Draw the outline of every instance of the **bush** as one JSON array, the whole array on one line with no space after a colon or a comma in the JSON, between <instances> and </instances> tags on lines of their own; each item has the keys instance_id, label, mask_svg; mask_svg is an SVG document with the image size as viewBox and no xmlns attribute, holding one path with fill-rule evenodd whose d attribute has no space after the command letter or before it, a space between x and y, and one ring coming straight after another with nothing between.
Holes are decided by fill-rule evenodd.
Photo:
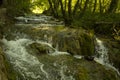
<instances>
[{"instance_id":1,"label":"bush","mask_svg":"<svg viewBox=\"0 0 120 80\"><path fill-rule=\"evenodd\" d=\"M25 13L29 13L30 12L30 8L31 4L30 5L30 0L8 0L7 3L7 10L8 16L15 16L24 15Z\"/></svg>"},{"instance_id":2,"label":"bush","mask_svg":"<svg viewBox=\"0 0 120 80\"><path fill-rule=\"evenodd\" d=\"M107 14L93 13L95 14L88 12L85 13L85 14L80 17L77 16L73 21L72 26L81 27L85 29L94 29L95 31L96 32L101 34L112 35L113 31L114 33L113 26L114 24L115 26L119 24L120 24L120 14L115 13Z\"/></svg>"}]
</instances>

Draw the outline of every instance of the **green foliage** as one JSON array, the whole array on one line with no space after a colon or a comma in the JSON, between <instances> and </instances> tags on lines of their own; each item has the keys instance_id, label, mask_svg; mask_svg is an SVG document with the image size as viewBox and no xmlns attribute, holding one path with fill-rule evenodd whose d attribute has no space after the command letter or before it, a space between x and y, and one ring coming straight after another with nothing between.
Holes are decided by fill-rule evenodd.
<instances>
[{"instance_id":1,"label":"green foliage","mask_svg":"<svg viewBox=\"0 0 120 80\"><path fill-rule=\"evenodd\" d=\"M32 10L36 9L36 7L42 10L43 11L47 9L48 9L49 5L47 0L35 0L31 2L32 7L31 8Z\"/></svg>"},{"instance_id":2,"label":"green foliage","mask_svg":"<svg viewBox=\"0 0 120 80\"><path fill-rule=\"evenodd\" d=\"M89 12L87 12L81 17L75 18L72 24L72 26L81 27L83 27L85 29L94 29L95 31L96 32L101 34L112 35L112 34L114 31L113 27L116 26L118 31L116 32L119 32L118 28L120 23L119 20L120 22L120 14L116 13L106 14L102 14L98 13L94 14Z\"/></svg>"},{"instance_id":3,"label":"green foliage","mask_svg":"<svg viewBox=\"0 0 120 80\"><path fill-rule=\"evenodd\" d=\"M81 37L81 44L82 48L81 46L81 52L86 56L93 56L94 54L94 50L95 52L94 48L95 50L94 45L93 36L92 36L88 34L82 34ZM88 44L89 44L89 45L88 46Z\"/></svg>"},{"instance_id":4,"label":"green foliage","mask_svg":"<svg viewBox=\"0 0 120 80\"><path fill-rule=\"evenodd\" d=\"M31 8L30 0L8 0L7 3L7 12L9 16L16 16L21 15L25 15L25 14L30 12L30 6Z\"/></svg>"}]
</instances>

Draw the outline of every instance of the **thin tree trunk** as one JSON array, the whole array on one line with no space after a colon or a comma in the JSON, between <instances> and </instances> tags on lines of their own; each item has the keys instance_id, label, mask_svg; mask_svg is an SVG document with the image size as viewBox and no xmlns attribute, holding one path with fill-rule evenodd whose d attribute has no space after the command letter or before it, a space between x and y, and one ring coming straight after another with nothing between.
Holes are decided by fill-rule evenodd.
<instances>
[{"instance_id":1,"label":"thin tree trunk","mask_svg":"<svg viewBox=\"0 0 120 80\"><path fill-rule=\"evenodd\" d=\"M53 0L54 6L55 17L57 18L58 16L58 14L59 2L58 0Z\"/></svg>"},{"instance_id":2,"label":"thin tree trunk","mask_svg":"<svg viewBox=\"0 0 120 80\"><path fill-rule=\"evenodd\" d=\"M79 1L81 0L77 0L77 1L74 7L73 11L73 15L75 15L77 11L79 6Z\"/></svg>"},{"instance_id":3,"label":"thin tree trunk","mask_svg":"<svg viewBox=\"0 0 120 80\"><path fill-rule=\"evenodd\" d=\"M62 0L59 0L61 8L61 11L64 18L65 15L65 9L64 11Z\"/></svg>"},{"instance_id":4,"label":"thin tree trunk","mask_svg":"<svg viewBox=\"0 0 120 80\"><path fill-rule=\"evenodd\" d=\"M100 13L103 13L103 9L101 0L99 0L99 9Z\"/></svg>"},{"instance_id":5,"label":"thin tree trunk","mask_svg":"<svg viewBox=\"0 0 120 80\"><path fill-rule=\"evenodd\" d=\"M53 6L51 0L48 0L50 7L51 10L53 15L56 16Z\"/></svg>"},{"instance_id":6,"label":"thin tree trunk","mask_svg":"<svg viewBox=\"0 0 120 80\"><path fill-rule=\"evenodd\" d=\"M71 4L72 0L69 0L68 5L68 14L70 19L71 17L71 12L72 12L71 8Z\"/></svg>"},{"instance_id":7,"label":"thin tree trunk","mask_svg":"<svg viewBox=\"0 0 120 80\"><path fill-rule=\"evenodd\" d=\"M89 0L86 0L84 5L84 9L83 7L81 14L80 12L80 16L84 16L83 15L85 12L87 8L87 6L89 2Z\"/></svg>"},{"instance_id":8,"label":"thin tree trunk","mask_svg":"<svg viewBox=\"0 0 120 80\"><path fill-rule=\"evenodd\" d=\"M108 12L115 12L118 5L119 0L111 0L110 6L109 7L107 11Z\"/></svg>"},{"instance_id":9,"label":"thin tree trunk","mask_svg":"<svg viewBox=\"0 0 120 80\"><path fill-rule=\"evenodd\" d=\"M66 11L67 4L67 0L65 0L65 4L64 2L65 7L64 7Z\"/></svg>"},{"instance_id":10,"label":"thin tree trunk","mask_svg":"<svg viewBox=\"0 0 120 80\"><path fill-rule=\"evenodd\" d=\"M97 4L97 0L94 1L94 5L93 14L95 12Z\"/></svg>"},{"instance_id":11,"label":"thin tree trunk","mask_svg":"<svg viewBox=\"0 0 120 80\"><path fill-rule=\"evenodd\" d=\"M80 11L82 11L82 6L81 8L83 0L80 0L79 7Z\"/></svg>"}]
</instances>

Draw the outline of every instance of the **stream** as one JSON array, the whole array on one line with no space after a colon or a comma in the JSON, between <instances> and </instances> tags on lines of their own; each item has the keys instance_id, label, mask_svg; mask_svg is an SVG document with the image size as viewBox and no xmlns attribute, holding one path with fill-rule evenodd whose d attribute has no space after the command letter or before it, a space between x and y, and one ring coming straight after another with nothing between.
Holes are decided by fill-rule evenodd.
<instances>
[{"instance_id":1,"label":"stream","mask_svg":"<svg viewBox=\"0 0 120 80\"><path fill-rule=\"evenodd\" d=\"M52 46L52 42L50 41L45 41L37 39L35 40L30 38L29 35L23 34L20 33L19 35L15 33L12 33L16 35L16 37L12 40L8 40L5 38L2 39L1 42L4 43L4 47L3 45L4 51L8 59L13 66L13 67L22 77L22 78L18 76L16 79L17 80L76 80L74 76L75 73L73 71L72 73L68 70L68 66L62 60L59 64L57 61L53 61L53 63L48 61L47 63L46 59L44 62L44 57L41 56L41 59L39 59L35 56L27 52L26 46L28 46L33 43L38 42L36 43L44 44L54 49L56 51L52 52L49 51L47 55L51 56L52 57L63 55L71 55L67 52L64 52L60 51ZM34 16L20 17L15 17L15 18L17 21L15 25L20 26L31 26L36 25L37 27L46 26L63 26L64 24L63 22L53 18L54 17L49 16L42 15L38 16ZM96 39L96 44L97 42L96 48L96 52L97 52L99 56L95 56L94 61L112 69L117 72L117 73L120 77L120 74L118 70L113 66L110 64L108 54L108 50L104 45L102 41L97 38ZM81 59L84 57L82 56L76 56L75 54L74 58L78 58ZM66 73L67 70L67 73L71 73L69 75L67 74ZM17 33L19 33L18 31Z\"/></svg>"}]
</instances>

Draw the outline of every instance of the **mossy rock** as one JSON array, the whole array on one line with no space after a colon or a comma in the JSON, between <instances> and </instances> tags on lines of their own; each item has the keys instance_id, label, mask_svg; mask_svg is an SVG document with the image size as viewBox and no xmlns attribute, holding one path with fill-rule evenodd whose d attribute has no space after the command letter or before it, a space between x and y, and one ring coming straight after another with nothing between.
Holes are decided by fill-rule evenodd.
<instances>
[{"instance_id":1,"label":"mossy rock","mask_svg":"<svg viewBox=\"0 0 120 80\"><path fill-rule=\"evenodd\" d=\"M0 79L3 80L8 80L6 68L5 63L5 57L1 47L0 48Z\"/></svg>"},{"instance_id":2,"label":"mossy rock","mask_svg":"<svg viewBox=\"0 0 120 80\"><path fill-rule=\"evenodd\" d=\"M58 46L58 50L60 51L64 51L68 52L73 55L80 55L89 56L93 56L94 54L94 46L95 48L94 43L94 39L93 35L92 35L88 33L83 30L69 29L65 29L67 30L60 31L54 36L53 37L53 43L54 41L53 45L54 47Z\"/></svg>"},{"instance_id":3,"label":"mossy rock","mask_svg":"<svg viewBox=\"0 0 120 80\"><path fill-rule=\"evenodd\" d=\"M21 27L17 26L13 29L17 28L16 29L16 30L20 30L20 33L24 33L31 36L29 36L29 37L36 40L37 39L49 42L52 42L54 48L58 48L59 51L63 51L68 52L73 55L79 55L90 56L94 56L95 54L94 46L95 48L94 43L94 34L88 31L86 31L83 29L77 29L62 27L63 26L57 27L33 27L35 28L28 26L21 29ZM9 34L8 36L10 36ZM38 51L37 53L39 53Z\"/></svg>"},{"instance_id":4,"label":"mossy rock","mask_svg":"<svg viewBox=\"0 0 120 80\"><path fill-rule=\"evenodd\" d=\"M40 62L44 64L44 68L47 72L51 73L50 76L53 76L59 78L56 80L60 80L62 76L59 74L58 74L62 67L63 71L62 70L63 74L62 72L63 76L64 74L65 80L71 80L70 77L71 75L74 79L75 80L119 80L120 78L115 71L110 68L104 66L95 62L96 61L88 61L83 59L79 60L81 59L77 59L69 55L59 55L55 56L45 55L41 55L43 56L39 56L38 58ZM48 68L49 66L49 70Z\"/></svg>"},{"instance_id":5,"label":"mossy rock","mask_svg":"<svg viewBox=\"0 0 120 80\"><path fill-rule=\"evenodd\" d=\"M40 55L44 54L53 53L55 51L54 48L51 47L46 44L38 43L35 42L35 43L30 44L26 47L28 52L35 55Z\"/></svg>"},{"instance_id":6,"label":"mossy rock","mask_svg":"<svg viewBox=\"0 0 120 80\"><path fill-rule=\"evenodd\" d=\"M104 40L104 41L106 45L107 49L108 47L108 52L110 62L114 65L112 66L115 66L120 72L120 43L118 41L107 39Z\"/></svg>"}]
</instances>

